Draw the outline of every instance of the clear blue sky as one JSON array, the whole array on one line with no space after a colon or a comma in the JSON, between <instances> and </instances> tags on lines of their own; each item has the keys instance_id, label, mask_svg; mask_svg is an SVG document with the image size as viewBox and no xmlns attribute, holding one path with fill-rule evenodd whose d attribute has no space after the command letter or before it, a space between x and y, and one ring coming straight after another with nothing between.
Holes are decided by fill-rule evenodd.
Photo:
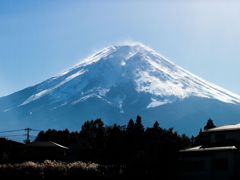
<instances>
[{"instance_id":1,"label":"clear blue sky","mask_svg":"<svg viewBox=\"0 0 240 180\"><path fill-rule=\"evenodd\" d=\"M186 69L199 76L234 92L240 94L240 2L228 0L224 1L218 0L214 1L206 0L197 1L191 0L154 0L121 0L117 1L109 0L81 0L77 1L71 0L0 0L0 96L6 95L28 86L33 85L61 72L79 61L96 50L110 44L128 40L133 40L140 41L151 47Z\"/></svg>"}]
</instances>

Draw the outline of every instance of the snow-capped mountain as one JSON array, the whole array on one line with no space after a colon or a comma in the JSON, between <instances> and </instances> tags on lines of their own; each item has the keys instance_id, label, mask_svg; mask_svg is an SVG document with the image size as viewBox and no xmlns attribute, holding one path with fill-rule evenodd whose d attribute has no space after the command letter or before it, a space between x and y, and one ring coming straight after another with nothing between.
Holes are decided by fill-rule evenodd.
<instances>
[{"instance_id":1,"label":"snow-capped mountain","mask_svg":"<svg viewBox=\"0 0 240 180\"><path fill-rule=\"evenodd\" d=\"M152 125L153 121L159 120L160 124L167 127L173 127L180 131L193 132L202 127L208 117L216 118L220 123L226 120L233 122L237 122L237 118L240 114L240 96L233 93L206 81L178 66L150 48L140 43L135 44L119 45L107 47L83 60L78 64L65 72L36 85L10 95L5 97L0 98L0 114L1 124L15 126L37 126L43 128L62 128L79 129L84 120L102 117L107 124L120 123L126 123L130 118L134 118L138 114L143 115L144 125ZM191 130L188 130L188 125L190 125Z\"/></svg>"}]
</instances>

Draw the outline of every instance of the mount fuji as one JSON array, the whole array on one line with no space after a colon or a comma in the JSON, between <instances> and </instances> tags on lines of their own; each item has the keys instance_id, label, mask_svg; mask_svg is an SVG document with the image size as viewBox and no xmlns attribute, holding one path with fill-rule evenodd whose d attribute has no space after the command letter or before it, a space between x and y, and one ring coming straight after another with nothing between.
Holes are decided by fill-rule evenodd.
<instances>
[{"instance_id":1,"label":"mount fuji","mask_svg":"<svg viewBox=\"0 0 240 180\"><path fill-rule=\"evenodd\" d=\"M49 79L39 84L27 88L7 96L0 98L0 126L9 129L28 127L45 129L49 128L79 130L84 121L98 118L102 118L107 125L118 124L126 124L130 118L134 118L138 115L141 115L145 126L151 126L157 119L161 126L167 128L173 128L180 132L188 134L196 134L199 130L206 122L210 116L217 125L228 123L237 123L240 118L240 96L204 80L173 63L163 56L152 49L140 43L135 44L130 44L110 46L101 50L85 59L65 72Z\"/></svg>"}]
</instances>

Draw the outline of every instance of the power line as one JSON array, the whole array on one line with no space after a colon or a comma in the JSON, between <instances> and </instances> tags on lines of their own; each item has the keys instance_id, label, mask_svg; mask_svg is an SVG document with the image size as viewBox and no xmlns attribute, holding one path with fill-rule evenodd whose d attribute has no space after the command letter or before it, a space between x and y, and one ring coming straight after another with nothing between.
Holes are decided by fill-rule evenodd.
<instances>
[{"instance_id":1,"label":"power line","mask_svg":"<svg viewBox=\"0 0 240 180\"><path fill-rule=\"evenodd\" d=\"M0 133L6 133L13 132L24 131L24 129L19 129L17 130L12 130L4 131L0 131Z\"/></svg>"},{"instance_id":2,"label":"power line","mask_svg":"<svg viewBox=\"0 0 240 180\"><path fill-rule=\"evenodd\" d=\"M30 138L36 138L38 136L32 135L30 135Z\"/></svg>"},{"instance_id":3,"label":"power line","mask_svg":"<svg viewBox=\"0 0 240 180\"><path fill-rule=\"evenodd\" d=\"M13 133L21 131L25 131L27 133L25 134L20 135L20 134L1 135L1 137L16 137L25 136L26 138L24 141L26 144L31 142L30 138L31 139L35 138L38 136L30 135L31 130L32 131L38 132L42 131L40 130L28 128L24 128L26 129L9 130L5 131L0 131L1 134L8 133Z\"/></svg>"},{"instance_id":4,"label":"power line","mask_svg":"<svg viewBox=\"0 0 240 180\"><path fill-rule=\"evenodd\" d=\"M21 136L25 136L25 134L16 134L14 135L6 135L3 137L14 137Z\"/></svg>"}]
</instances>

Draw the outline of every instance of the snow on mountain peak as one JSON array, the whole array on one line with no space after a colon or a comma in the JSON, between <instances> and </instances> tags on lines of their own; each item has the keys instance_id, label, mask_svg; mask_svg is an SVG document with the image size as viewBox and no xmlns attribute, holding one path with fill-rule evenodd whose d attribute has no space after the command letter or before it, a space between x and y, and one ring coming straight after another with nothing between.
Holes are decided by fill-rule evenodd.
<instances>
[{"instance_id":1,"label":"snow on mountain peak","mask_svg":"<svg viewBox=\"0 0 240 180\"><path fill-rule=\"evenodd\" d=\"M86 58L78 64L67 71L36 86L37 91L20 104L22 106L37 100L48 95L54 102L58 101L65 102L69 99L72 99L71 105L79 103L94 97L101 99L109 103L118 106L123 113L123 104L126 99L120 98L120 95L125 98L127 95L122 93L128 93L121 91L122 86L128 84L133 86L136 93L149 94L151 97L146 108L152 108L189 97L194 96L214 99L228 103L240 103L240 96L239 96L206 81L180 67L152 49L140 43L132 43L128 44L109 46ZM116 93L114 95L119 97L112 97L113 91ZM118 88L117 92L114 91Z\"/></svg>"}]
</instances>

